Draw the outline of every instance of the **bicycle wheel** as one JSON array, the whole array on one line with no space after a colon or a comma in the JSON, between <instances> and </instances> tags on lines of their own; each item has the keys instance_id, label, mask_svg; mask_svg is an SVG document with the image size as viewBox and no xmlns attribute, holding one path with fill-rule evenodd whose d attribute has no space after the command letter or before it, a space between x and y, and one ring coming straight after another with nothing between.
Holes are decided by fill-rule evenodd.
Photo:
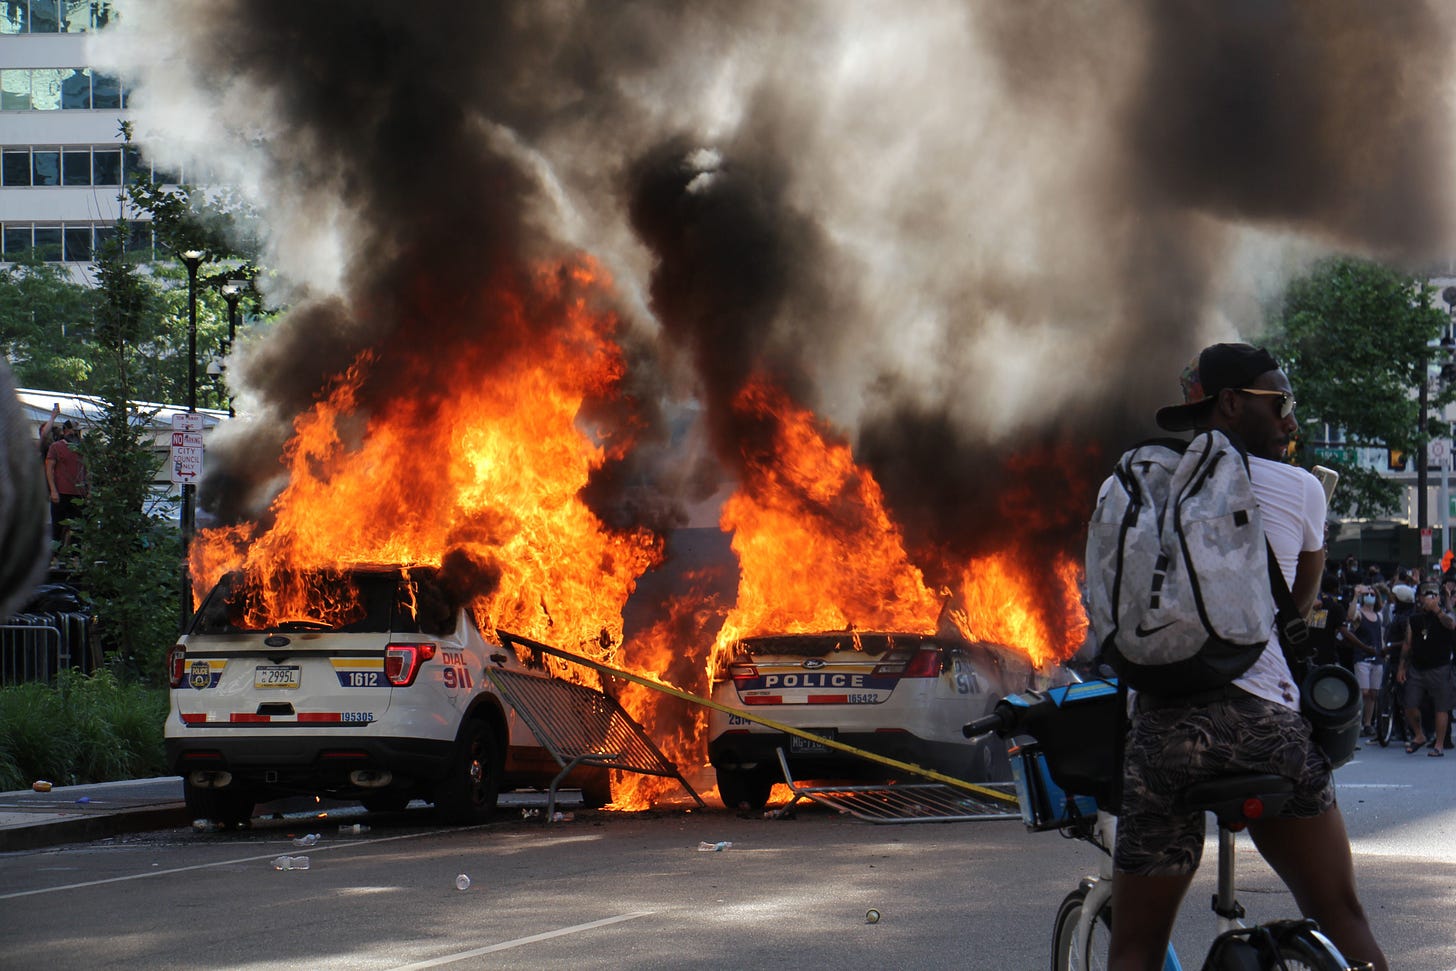
<instances>
[{"instance_id":1,"label":"bicycle wheel","mask_svg":"<svg viewBox=\"0 0 1456 971\"><path fill-rule=\"evenodd\" d=\"M1395 715L1390 706L1390 701L1388 697L1382 696L1380 708L1374 721L1375 739L1382 748L1388 747L1395 733Z\"/></svg>"},{"instance_id":2,"label":"bicycle wheel","mask_svg":"<svg viewBox=\"0 0 1456 971\"><path fill-rule=\"evenodd\" d=\"M1110 899L1102 905L1096 916L1089 953L1084 955L1077 931L1089 888L1082 885L1062 900L1054 922L1051 965L1052 971L1089 971L1106 968L1111 929L1111 908Z\"/></svg>"},{"instance_id":3,"label":"bicycle wheel","mask_svg":"<svg viewBox=\"0 0 1456 971\"><path fill-rule=\"evenodd\" d=\"M1251 928L1243 928L1226 933L1215 941L1203 966L1206 971L1246 971L1253 968L1289 971L1349 971L1350 965L1336 947L1308 921L1277 921Z\"/></svg>"},{"instance_id":4,"label":"bicycle wheel","mask_svg":"<svg viewBox=\"0 0 1456 971\"><path fill-rule=\"evenodd\" d=\"M1310 927L1303 927L1284 936L1279 945L1278 954L1287 971L1349 971L1350 964L1330 940L1318 931Z\"/></svg>"}]
</instances>

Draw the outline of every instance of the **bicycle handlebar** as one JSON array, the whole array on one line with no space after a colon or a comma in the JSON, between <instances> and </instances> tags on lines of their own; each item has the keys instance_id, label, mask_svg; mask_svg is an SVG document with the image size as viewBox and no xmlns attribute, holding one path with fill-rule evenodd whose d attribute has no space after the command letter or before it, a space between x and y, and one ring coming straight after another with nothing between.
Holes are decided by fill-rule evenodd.
<instances>
[{"instance_id":1,"label":"bicycle handlebar","mask_svg":"<svg viewBox=\"0 0 1456 971\"><path fill-rule=\"evenodd\" d=\"M971 738L991 732L1003 737L1014 732L1019 720L1016 709L1004 700L996 703L991 713L964 725L962 731L964 737Z\"/></svg>"}]
</instances>

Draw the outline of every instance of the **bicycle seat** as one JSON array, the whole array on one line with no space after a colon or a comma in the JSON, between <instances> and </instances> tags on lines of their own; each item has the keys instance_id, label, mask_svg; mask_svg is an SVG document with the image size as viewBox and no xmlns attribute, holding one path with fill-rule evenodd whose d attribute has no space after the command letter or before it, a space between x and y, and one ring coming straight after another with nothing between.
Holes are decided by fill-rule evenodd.
<instances>
[{"instance_id":1,"label":"bicycle seat","mask_svg":"<svg viewBox=\"0 0 1456 971\"><path fill-rule=\"evenodd\" d=\"M1178 814L1209 811L1214 812L1221 824L1241 824L1253 819L1276 815L1294 793L1294 781L1280 775L1251 773L1220 777L1197 783L1185 789L1175 798L1173 812Z\"/></svg>"}]
</instances>

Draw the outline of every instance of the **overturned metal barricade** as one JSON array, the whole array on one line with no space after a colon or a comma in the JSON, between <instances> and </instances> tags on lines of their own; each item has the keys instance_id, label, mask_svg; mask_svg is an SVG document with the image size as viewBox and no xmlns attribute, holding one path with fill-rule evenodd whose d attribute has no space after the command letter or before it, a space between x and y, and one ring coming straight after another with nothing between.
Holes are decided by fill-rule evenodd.
<instances>
[{"instance_id":1,"label":"overturned metal barricade","mask_svg":"<svg viewBox=\"0 0 1456 971\"><path fill-rule=\"evenodd\" d=\"M1014 783L980 783L988 793L959 789L940 783L894 783L875 785L827 785L805 786L794 780L782 747L777 752L785 783L795 797L784 809L805 798L874 823L942 822L1021 819L1016 809Z\"/></svg>"},{"instance_id":2,"label":"overturned metal barricade","mask_svg":"<svg viewBox=\"0 0 1456 971\"><path fill-rule=\"evenodd\" d=\"M613 699L596 689L567 681L487 668L486 674L497 691L515 710L562 769L549 785L546 820L553 819L558 785L579 766L599 766L622 771L677 779L700 807L707 806L670 760L648 739L641 726Z\"/></svg>"}]
</instances>

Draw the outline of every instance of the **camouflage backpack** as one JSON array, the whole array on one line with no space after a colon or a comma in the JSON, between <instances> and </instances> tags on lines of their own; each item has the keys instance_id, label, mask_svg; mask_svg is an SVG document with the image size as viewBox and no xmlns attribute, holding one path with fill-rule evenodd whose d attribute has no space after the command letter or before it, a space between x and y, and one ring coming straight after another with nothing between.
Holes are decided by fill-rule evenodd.
<instances>
[{"instance_id":1,"label":"camouflage backpack","mask_svg":"<svg viewBox=\"0 0 1456 971\"><path fill-rule=\"evenodd\" d=\"M1153 693L1180 696L1224 686L1253 665L1274 632L1275 608L1270 586L1269 551L1244 454L1219 430L1200 432L1190 443L1165 438L1144 442L1122 455L1089 523L1086 564L1090 621L1103 657L1132 688Z\"/></svg>"}]
</instances>

